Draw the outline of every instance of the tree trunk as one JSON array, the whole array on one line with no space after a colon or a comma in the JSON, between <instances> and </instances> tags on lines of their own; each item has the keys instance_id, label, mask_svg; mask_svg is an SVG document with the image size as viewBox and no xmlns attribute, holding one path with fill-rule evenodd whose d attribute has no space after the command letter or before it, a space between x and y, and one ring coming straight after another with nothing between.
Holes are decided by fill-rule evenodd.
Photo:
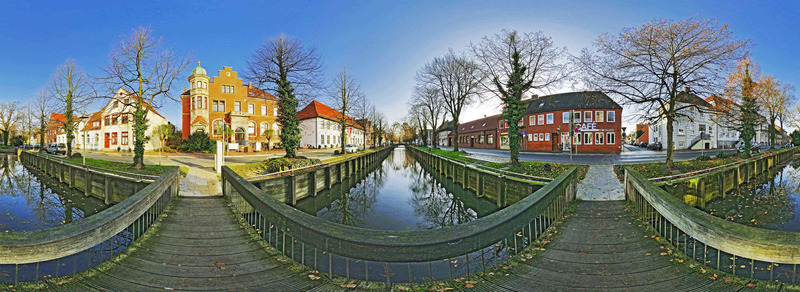
<instances>
[{"instance_id":1,"label":"tree trunk","mask_svg":"<svg viewBox=\"0 0 800 292\"><path fill-rule=\"evenodd\" d=\"M666 115L667 125L667 152L666 163L665 167L669 170L671 170L674 168L673 155L674 150L673 127L674 118L668 114Z\"/></svg>"},{"instance_id":2,"label":"tree trunk","mask_svg":"<svg viewBox=\"0 0 800 292\"><path fill-rule=\"evenodd\" d=\"M346 125L346 121L341 123L341 137L340 141L341 145L340 146L341 154L345 154L345 145ZM344 113L341 114L344 115Z\"/></svg>"},{"instance_id":3,"label":"tree trunk","mask_svg":"<svg viewBox=\"0 0 800 292\"><path fill-rule=\"evenodd\" d=\"M454 129L453 130L454 135L453 138L454 143L453 144L453 151L459 151L459 133L458 129L459 121L459 117L454 115L453 120Z\"/></svg>"}]
</instances>

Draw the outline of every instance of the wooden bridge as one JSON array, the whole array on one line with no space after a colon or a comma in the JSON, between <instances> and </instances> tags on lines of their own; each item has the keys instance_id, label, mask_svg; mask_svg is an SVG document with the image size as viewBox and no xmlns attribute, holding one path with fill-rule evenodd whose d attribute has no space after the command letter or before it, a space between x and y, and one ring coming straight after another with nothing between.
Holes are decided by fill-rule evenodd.
<instances>
[{"instance_id":1,"label":"wooden bridge","mask_svg":"<svg viewBox=\"0 0 800 292\"><path fill-rule=\"evenodd\" d=\"M248 234L233 215L222 198L178 198L175 205L141 243L127 251L120 260L109 267L96 269L92 275L80 276L65 283L50 283L46 290L83 291L242 290L265 291L340 291L365 290L366 282L352 281L355 287L335 285L322 279L311 280L307 272L297 271L285 260L278 261L279 255L269 251L255 238ZM553 242L545 246L545 250L531 259L507 270L499 269L494 276L483 275L469 291L582 291L613 290L646 291L736 291L760 288L747 288L709 279L709 275L701 274L681 264L670 262L670 257L660 255L664 251L654 239L650 238L624 208L623 202L580 202L575 212L567 221Z\"/></svg>"}]
</instances>

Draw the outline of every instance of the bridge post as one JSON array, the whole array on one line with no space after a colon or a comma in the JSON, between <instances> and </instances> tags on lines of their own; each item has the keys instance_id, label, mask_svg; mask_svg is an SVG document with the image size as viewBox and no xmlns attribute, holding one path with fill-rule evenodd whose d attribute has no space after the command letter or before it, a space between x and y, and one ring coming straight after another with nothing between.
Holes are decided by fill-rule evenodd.
<instances>
[{"instance_id":1,"label":"bridge post","mask_svg":"<svg viewBox=\"0 0 800 292\"><path fill-rule=\"evenodd\" d=\"M705 177L703 177L699 179L698 186L696 190L696 194L698 199L700 200L700 204L701 208L705 208Z\"/></svg>"},{"instance_id":2,"label":"bridge post","mask_svg":"<svg viewBox=\"0 0 800 292\"><path fill-rule=\"evenodd\" d=\"M468 166L466 162L463 165L463 178L462 187L465 187L463 188L468 189L469 184L467 183L468 175Z\"/></svg>"},{"instance_id":3,"label":"bridge post","mask_svg":"<svg viewBox=\"0 0 800 292\"><path fill-rule=\"evenodd\" d=\"M481 173L480 171L476 171L476 196L479 197L483 197L482 188Z\"/></svg>"},{"instance_id":4,"label":"bridge post","mask_svg":"<svg viewBox=\"0 0 800 292\"><path fill-rule=\"evenodd\" d=\"M290 180L289 185L289 189L291 198L291 202L292 206L295 206L297 202L296 185L296 177L294 173L294 171L291 171L289 179Z\"/></svg>"},{"instance_id":5,"label":"bridge post","mask_svg":"<svg viewBox=\"0 0 800 292\"><path fill-rule=\"evenodd\" d=\"M331 187L331 169L330 165L329 165L324 168L325 177L324 180L324 185L325 189L330 189Z\"/></svg>"},{"instance_id":6,"label":"bridge post","mask_svg":"<svg viewBox=\"0 0 800 292\"><path fill-rule=\"evenodd\" d=\"M69 176L68 185L70 188L74 188L75 184L75 168L71 167L69 167Z\"/></svg>"},{"instance_id":7,"label":"bridge post","mask_svg":"<svg viewBox=\"0 0 800 292\"><path fill-rule=\"evenodd\" d=\"M316 197L317 195L317 191L316 170L313 170L309 172L309 180L310 192L311 196Z\"/></svg>"},{"instance_id":8,"label":"bridge post","mask_svg":"<svg viewBox=\"0 0 800 292\"><path fill-rule=\"evenodd\" d=\"M110 204L111 202L111 184L112 184L108 176L104 176L104 200L105 204Z\"/></svg>"},{"instance_id":9,"label":"bridge post","mask_svg":"<svg viewBox=\"0 0 800 292\"><path fill-rule=\"evenodd\" d=\"M92 192L92 186L93 188L91 173L87 165L84 170L85 171L84 180L85 188L84 190L85 196L90 196Z\"/></svg>"},{"instance_id":10,"label":"bridge post","mask_svg":"<svg viewBox=\"0 0 800 292\"><path fill-rule=\"evenodd\" d=\"M498 208L502 208L505 204L506 199L505 188L506 188L505 183L505 175L501 174L498 178L498 183L497 206Z\"/></svg>"}]
</instances>

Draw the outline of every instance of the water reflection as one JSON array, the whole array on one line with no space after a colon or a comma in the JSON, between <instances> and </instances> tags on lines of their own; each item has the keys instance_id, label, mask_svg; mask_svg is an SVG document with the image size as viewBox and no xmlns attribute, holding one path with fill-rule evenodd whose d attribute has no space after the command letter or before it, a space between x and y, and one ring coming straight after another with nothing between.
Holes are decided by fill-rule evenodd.
<instances>
[{"instance_id":1,"label":"water reflection","mask_svg":"<svg viewBox=\"0 0 800 292\"><path fill-rule=\"evenodd\" d=\"M327 190L321 192L315 197L306 198L299 201L296 208L324 219L346 225L383 230L414 230L439 228L471 221L491 213L497 210L495 203L485 198L478 198L471 192L434 173L429 172L402 147L396 149L382 162L367 172L362 172Z\"/></svg>"},{"instance_id":2,"label":"water reflection","mask_svg":"<svg viewBox=\"0 0 800 292\"><path fill-rule=\"evenodd\" d=\"M796 215L800 208L797 203L800 198L800 161L794 160L787 165L742 186L738 189L730 192L723 198L716 198L707 203L703 209L709 213L726 220L746 225L776 230L800 232L800 219Z\"/></svg>"},{"instance_id":3,"label":"water reflection","mask_svg":"<svg viewBox=\"0 0 800 292\"><path fill-rule=\"evenodd\" d=\"M12 231L35 230L68 223L94 214L108 207L101 201L91 197L87 198L80 193L65 187L53 179L34 170L27 169L17 160L17 156L11 155L0 155L0 231Z\"/></svg>"}]
</instances>

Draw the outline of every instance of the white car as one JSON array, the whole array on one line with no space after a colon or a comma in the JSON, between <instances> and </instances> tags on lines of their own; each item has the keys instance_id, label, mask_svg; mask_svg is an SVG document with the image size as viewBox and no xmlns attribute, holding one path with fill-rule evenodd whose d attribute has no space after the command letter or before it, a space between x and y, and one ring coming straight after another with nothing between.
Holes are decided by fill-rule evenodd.
<instances>
[{"instance_id":1,"label":"white car","mask_svg":"<svg viewBox=\"0 0 800 292\"><path fill-rule=\"evenodd\" d=\"M345 153L354 153L358 152L358 147L355 145L351 144L347 144L345 147Z\"/></svg>"}]
</instances>

